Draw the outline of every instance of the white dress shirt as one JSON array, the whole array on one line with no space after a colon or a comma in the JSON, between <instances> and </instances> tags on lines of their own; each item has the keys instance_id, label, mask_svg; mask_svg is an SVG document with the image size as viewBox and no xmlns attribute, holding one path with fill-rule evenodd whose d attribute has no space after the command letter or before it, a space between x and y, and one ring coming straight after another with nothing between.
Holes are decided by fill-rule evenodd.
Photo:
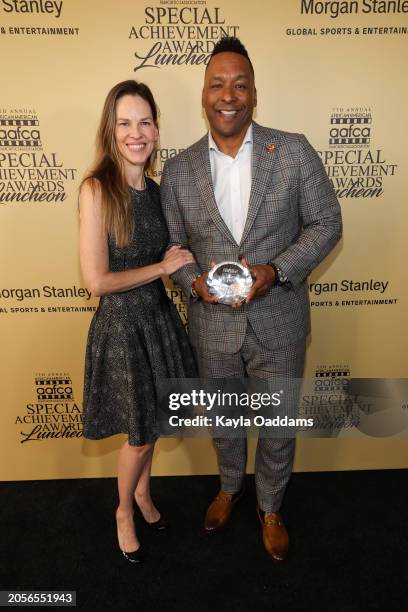
<instances>
[{"instance_id":1,"label":"white dress shirt","mask_svg":"<svg viewBox=\"0 0 408 612\"><path fill-rule=\"evenodd\" d=\"M209 152L212 180L215 198L221 216L238 244L240 243L246 221L251 188L252 172L252 151L253 147L252 128L252 123L248 129L241 146L235 158L220 152L210 132L208 137L209 141Z\"/></svg>"}]
</instances>

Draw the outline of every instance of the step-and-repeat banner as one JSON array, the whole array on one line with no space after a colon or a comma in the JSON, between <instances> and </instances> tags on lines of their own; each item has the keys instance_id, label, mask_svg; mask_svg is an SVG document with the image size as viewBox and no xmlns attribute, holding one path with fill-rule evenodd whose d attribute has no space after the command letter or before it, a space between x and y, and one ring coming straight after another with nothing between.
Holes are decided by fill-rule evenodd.
<instances>
[{"instance_id":1,"label":"step-and-repeat banner","mask_svg":"<svg viewBox=\"0 0 408 612\"><path fill-rule=\"evenodd\" d=\"M258 102L255 119L262 125L305 134L320 154L341 203L344 222L344 239L309 279L313 331L308 347L306 376L317 380L301 399L304 414L316 414L319 404L328 400L334 410L344 410L344 383L352 378L407 379L407 241L406 178L408 170L406 139L408 1L369 0L329 2L306 0L237 2L233 0L86 0L0 0L1 85L0 106L0 184L1 278L0 282L1 382L1 480L105 476L115 475L117 454L123 435L92 443L82 438L82 401L84 350L88 326L98 303L81 283L78 256L78 185L93 158L95 135L104 98L113 84L131 77L149 84L160 106L160 148L154 175L159 182L164 162L200 138L207 128L200 102L205 65L216 41L223 35L236 35L245 43L255 68ZM295 470L317 470L407 467L405 404L401 403L398 424L390 426L380 407L373 427L366 430L345 427L324 432L324 437L301 437L298 444ZM210 439L165 438L157 444L154 474L201 474L217 472L214 450ZM184 320L188 317L186 303L180 291L168 283L168 290Z\"/></svg>"}]
</instances>

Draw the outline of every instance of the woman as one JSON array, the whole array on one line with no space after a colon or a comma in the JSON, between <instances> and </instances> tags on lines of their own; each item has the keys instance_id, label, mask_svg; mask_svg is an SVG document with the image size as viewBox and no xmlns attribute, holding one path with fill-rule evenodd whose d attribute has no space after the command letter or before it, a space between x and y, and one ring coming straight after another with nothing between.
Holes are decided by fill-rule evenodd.
<instances>
[{"instance_id":1,"label":"woman","mask_svg":"<svg viewBox=\"0 0 408 612\"><path fill-rule=\"evenodd\" d=\"M170 274L193 261L192 253L176 245L166 251L168 232L161 212L158 185L144 175L154 155L158 139L157 109L151 92L146 85L131 80L118 83L109 93L105 102L97 138L97 158L93 169L80 186L80 261L85 284L94 296L101 296L99 307L91 323L87 342L84 397L84 437L98 439L123 432L129 436L119 452L118 471L119 505L116 512L117 531L120 550L128 561L140 564L142 552L133 521L133 504L135 500L145 521L155 529L164 529L168 525L155 506L150 495L150 478L153 450L158 433L155 421L156 385L159 378L196 376L194 359L177 311L168 298L160 277Z\"/></svg>"}]
</instances>

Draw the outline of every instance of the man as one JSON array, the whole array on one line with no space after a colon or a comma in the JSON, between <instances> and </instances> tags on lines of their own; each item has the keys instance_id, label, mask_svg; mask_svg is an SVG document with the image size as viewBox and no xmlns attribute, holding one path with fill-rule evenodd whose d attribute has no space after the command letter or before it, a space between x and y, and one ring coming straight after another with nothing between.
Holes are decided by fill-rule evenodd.
<instances>
[{"instance_id":1,"label":"man","mask_svg":"<svg viewBox=\"0 0 408 612\"><path fill-rule=\"evenodd\" d=\"M210 127L209 134L165 164L162 180L162 200L172 242L192 249L197 264L186 266L172 276L191 299L189 310L190 338L197 354L200 376L208 378L231 378L247 376L267 380L276 376L302 378L306 338L310 330L310 319L307 277L332 249L341 236L341 217L339 205L320 159L305 137L259 126L251 119L257 100L253 68L246 50L238 39L230 37L219 40L206 67L202 101ZM295 445L294 439L273 439L260 437L257 442L255 481L265 549L274 560L284 560L288 547L288 537L279 509L292 468ZM246 439L217 439L216 443L222 489L209 507L205 519L205 530L211 532L220 529L229 519L234 506L242 494L246 463ZM215 262L239 259L250 268L255 283L243 305L232 307L220 304L209 294L206 282L208 271Z\"/></svg>"}]
</instances>

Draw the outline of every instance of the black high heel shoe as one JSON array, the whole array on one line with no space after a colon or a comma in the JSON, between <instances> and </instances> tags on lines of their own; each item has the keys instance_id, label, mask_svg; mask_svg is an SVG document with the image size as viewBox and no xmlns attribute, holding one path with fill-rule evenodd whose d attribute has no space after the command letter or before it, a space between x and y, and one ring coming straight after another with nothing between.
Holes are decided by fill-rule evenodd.
<instances>
[{"instance_id":1,"label":"black high heel shoe","mask_svg":"<svg viewBox=\"0 0 408 612\"><path fill-rule=\"evenodd\" d=\"M157 521L152 522L148 522L143 515L143 514L135 499L134 502L135 511L142 519L145 524L151 529L157 531L163 531L168 529L170 525L168 521L161 515Z\"/></svg>"},{"instance_id":2,"label":"black high heel shoe","mask_svg":"<svg viewBox=\"0 0 408 612\"><path fill-rule=\"evenodd\" d=\"M131 552L129 552L121 551L123 555L127 561L133 564L141 564L144 560L144 553L141 546L135 551Z\"/></svg>"},{"instance_id":3,"label":"black high heel shoe","mask_svg":"<svg viewBox=\"0 0 408 612\"><path fill-rule=\"evenodd\" d=\"M146 525L151 529L157 531L163 531L168 529L169 528L169 524L167 520L162 516L156 521L152 522L148 522L142 515L142 517ZM141 511L140 514L142 514Z\"/></svg>"},{"instance_id":4,"label":"black high heel shoe","mask_svg":"<svg viewBox=\"0 0 408 612\"><path fill-rule=\"evenodd\" d=\"M132 563L133 564L140 564L143 562L144 558L144 551L142 550L142 546L140 545L138 549L134 551L129 552L123 551L121 548L120 550L122 554L128 562ZM117 529L118 537L118 541L119 539L119 532L117 516L115 514L115 520Z\"/></svg>"}]
</instances>

